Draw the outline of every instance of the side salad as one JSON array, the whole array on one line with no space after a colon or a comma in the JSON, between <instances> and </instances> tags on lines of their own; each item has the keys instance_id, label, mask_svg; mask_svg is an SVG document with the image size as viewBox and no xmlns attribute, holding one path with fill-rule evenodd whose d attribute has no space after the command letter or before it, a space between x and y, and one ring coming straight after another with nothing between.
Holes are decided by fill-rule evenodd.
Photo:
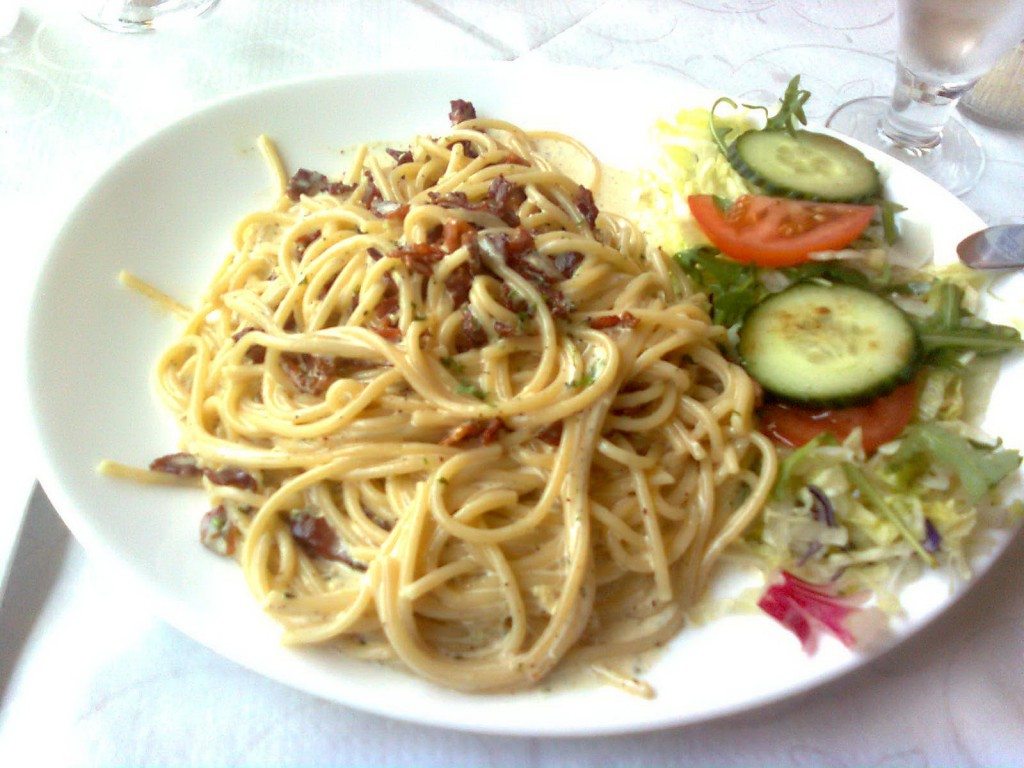
<instances>
[{"instance_id":1,"label":"side salad","mask_svg":"<svg viewBox=\"0 0 1024 768\"><path fill-rule=\"evenodd\" d=\"M743 550L768 576L757 605L797 634L805 648L812 651L823 629L850 645L856 643L855 619L865 601L890 614L899 613L898 590L925 568L942 567L965 577L969 572L970 548L980 525L1002 509L1021 514L1021 501L1006 505L999 492L1021 464L1021 454L982 434L969 420L985 397L985 377L994 375L993 359L1024 350L1019 330L987 322L977 315L984 279L966 269L922 266L899 251L896 217L903 208L887 198L877 167L858 150L831 135L806 130L805 104L810 95L794 77L774 112L720 98L710 110L687 110L655 127L664 152L662 168L646 180L640 223L673 258L679 285L706 295L713 321L729 329L727 351L763 388L759 428L778 445L781 471L760 521L744 536Z\"/></svg>"}]
</instances>

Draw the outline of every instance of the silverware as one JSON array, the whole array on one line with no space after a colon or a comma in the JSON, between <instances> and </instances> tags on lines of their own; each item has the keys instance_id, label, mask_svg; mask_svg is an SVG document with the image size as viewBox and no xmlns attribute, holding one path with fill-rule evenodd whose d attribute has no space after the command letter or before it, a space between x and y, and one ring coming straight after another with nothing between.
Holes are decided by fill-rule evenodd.
<instances>
[{"instance_id":1,"label":"silverware","mask_svg":"<svg viewBox=\"0 0 1024 768\"><path fill-rule=\"evenodd\" d=\"M1024 225L1004 225L991 227L970 235L959 243L956 250L961 262L970 267L977 269L1008 269L1024 267Z\"/></svg>"}]
</instances>

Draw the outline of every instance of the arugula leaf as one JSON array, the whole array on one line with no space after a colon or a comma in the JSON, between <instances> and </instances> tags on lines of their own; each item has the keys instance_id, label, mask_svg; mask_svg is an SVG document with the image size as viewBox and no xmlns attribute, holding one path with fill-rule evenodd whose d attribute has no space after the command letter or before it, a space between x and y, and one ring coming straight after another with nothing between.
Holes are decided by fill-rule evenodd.
<instances>
[{"instance_id":1,"label":"arugula leaf","mask_svg":"<svg viewBox=\"0 0 1024 768\"><path fill-rule=\"evenodd\" d=\"M891 459L892 464L898 467L912 467L921 460L934 461L956 474L969 498L976 502L988 491L1020 466L1022 458L1017 450L979 446L952 431L934 423L922 423L908 427L898 450Z\"/></svg>"},{"instance_id":2,"label":"arugula leaf","mask_svg":"<svg viewBox=\"0 0 1024 768\"><path fill-rule=\"evenodd\" d=\"M886 200L882 200L879 204L883 229L884 239L886 244L891 245L895 244L899 238L899 234L895 219L895 215L908 209L894 202Z\"/></svg>"},{"instance_id":3,"label":"arugula leaf","mask_svg":"<svg viewBox=\"0 0 1024 768\"><path fill-rule=\"evenodd\" d=\"M900 534L912 547L922 559L932 567L936 565L935 557L925 550L922 544L895 509L888 503L883 495L864 471L850 462L844 462L842 468L849 482L858 492L865 505L877 514L881 515L894 525Z\"/></svg>"},{"instance_id":4,"label":"arugula leaf","mask_svg":"<svg viewBox=\"0 0 1024 768\"><path fill-rule=\"evenodd\" d=\"M830 282L861 288L867 290L872 288L872 281L864 272L833 262L812 261L796 266L780 270L794 283L804 280L826 280Z\"/></svg>"},{"instance_id":5,"label":"arugula leaf","mask_svg":"<svg viewBox=\"0 0 1024 768\"><path fill-rule=\"evenodd\" d=\"M700 291L708 294L712 308L712 321L727 328L740 321L748 310L769 294L759 277L764 270L722 257L717 250L709 247L699 247L685 250L675 254L675 260ZM867 289L888 287L884 282L876 285L869 276L858 270L833 262L810 262L793 267L779 270L792 283L808 280L822 280Z\"/></svg>"},{"instance_id":6,"label":"arugula leaf","mask_svg":"<svg viewBox=\"0 0 1024 768\"><path fill-rule=\"evenodd\" d=\"M925 300L936 309L926 318L914 320L928 362L934 365L947 366L959 366L957 356L963 351L972 351L980 355L999 354L1024 348L1019 331L1012 327L989 323L966 312L962 309L963 289L949 281L938 280L932 287Z\"/></svg>"},{"instance_id":7,"label":"arugula leaf","mask_svg":"<svg viewBox=\"0 0 1024 768\"><path fill-rule=\"evenodd\" d=\"M778 112L767 120L764 130L784 130L791 134L795 134L797 123L807 125L807 120L804 110L804 105L811 95L809 91L800 88L800 75L796 75L789 82L782 98Z\"/></svg>"},{"instance_id":8,"label":"arugula leaf","mask_svg":"<svg viewBox=\"0 0 1024 768\"><path fill-rule=\"evenodd\" d=\"M811 96L810 92L799 87L800 75L796 75L790 81L782 98L778 111L774 116L770 116L767 108L761 105L742 104L747 109L764 111L766 118L766 124L762 130L784 130L791 134L795 133L797 124L807 125L807 120L804 110L804 105ZM715 112L720 104L725 103L735 109L739 106L735 101L727 97L720 97L713 104L709 113L709 130L715 143L723 154L728 154L728 149L725 142L725 132L718 130L715 124Z\"/></svg>"},{"instance_id":9,"label":"arugula leaf","mask_svg":"<svg viewBox=\"0 0 1024 768\"><path fill-rule=\"evenodd\" d=\"M691 279L699 290L707 294L711 303L713 323L728 327L740 321L748 309L759 302L768 292L757 279L758 269L719 257L714 249L704 247L690 249L677 253L674 257L681 268Z\"/></svg>"}]
</instances>

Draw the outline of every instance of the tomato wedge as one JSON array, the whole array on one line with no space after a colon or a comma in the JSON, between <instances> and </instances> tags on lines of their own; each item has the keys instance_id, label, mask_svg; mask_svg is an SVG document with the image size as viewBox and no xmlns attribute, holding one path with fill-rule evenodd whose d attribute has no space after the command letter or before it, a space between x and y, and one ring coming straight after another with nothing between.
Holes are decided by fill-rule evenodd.
<instances>
[{"instance_id":1,"label":"tomato wedge","mask_svg":"<svg viewBox=\"0 0 1024 768\"><path fill-rule=\"evenodd\" d=\"M843 248L858 238L870 223L876 212L875 206L832 203L823 203L765 196L743 195L724 211L712 195L695 195L687 198L690 211L709 240L724 254L735 260L764 267L779 267L792 266L807 261L809 253Z\"/></svg>"},{"instance_id":2,"label":"tomato wedge","mask_svg":"<svg viewBox=\"0 0 1024 768\"><path fill-rule=\"evenodd\" d=\"M863 446L866 453L872 453L881 445L894 439L900 435L912 419L916 410L918 385L912 381L861 406L831 409L814 409L773 402L767 404L760 409L762 431L777 443L789 447L798 447L827 431L842 442L856 427L861 427Z\"/></svg>"}]
</instances>

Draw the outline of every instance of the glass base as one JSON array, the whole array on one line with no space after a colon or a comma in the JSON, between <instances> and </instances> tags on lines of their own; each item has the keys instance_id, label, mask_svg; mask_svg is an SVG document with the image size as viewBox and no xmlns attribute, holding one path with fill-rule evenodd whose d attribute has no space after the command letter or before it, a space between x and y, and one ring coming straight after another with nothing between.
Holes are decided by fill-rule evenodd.
<instances>
[{"instance_id":1,"label":"glass base","mask_svg":"<svg viewBox=\"0 0 1024 768\"><path fill-rule=\"evenodd\" d=\"M83 16L89 21L107 30L124 33L134 33L151 31L165 23L180 19L194 17L204 14L215 6L220 0L88 0L81 5Z\"/></svg>"},{"instance_id":2,"label":"glass base","mask_svg":"<svg viewBox=\"0 0 1024 768\"><path fill-rule=\"evenodd\" d=\"M884 118L891 102L887 97L867 97L848 102L835 110L825 123L828 127L892 156L934 180L955 195L960 196L972 189L980 177L985 165L985 155L980 145L963 124L952 118L944 127L940 141L932 147L920 147L895 141L883 131Z\"/></svg>"}]
</instances>

